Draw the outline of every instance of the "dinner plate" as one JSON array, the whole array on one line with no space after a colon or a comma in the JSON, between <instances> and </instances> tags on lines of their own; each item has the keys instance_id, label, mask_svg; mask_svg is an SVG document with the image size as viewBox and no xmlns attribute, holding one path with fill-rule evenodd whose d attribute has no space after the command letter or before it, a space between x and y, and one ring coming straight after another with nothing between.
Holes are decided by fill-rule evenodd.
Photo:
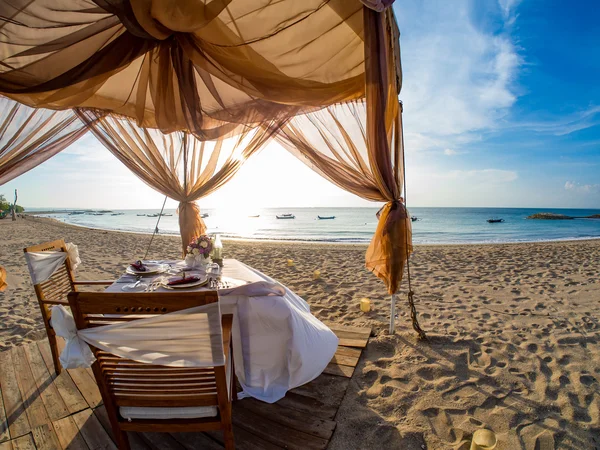
<instances>
[{"instance_id":1,"label":"dinner plate","mask_svg":"<svg viewBox=\"0 0 600 450\"><path fill-rule=\"evenodd\" d=\"M183 284L169 285L166 283L162 286L168 289L182 289L202 286L208 283L208 278L204 278L197 281L187 283Z\"/></svg>"},{"instance_id":2,"label":"dinner plate","mask_svg":"<svg viewBox=\"0 0 600 450\"><path fill-rule=\"evenodd\" d=\"M127 267L126 272L130 274L137 275L148 275L160 273L164 271L164 265L162 264L151 263L147 263L143 265L145 265L147 270L145 271L139 271L130 266Z\"/></svg>"}]
</instances>

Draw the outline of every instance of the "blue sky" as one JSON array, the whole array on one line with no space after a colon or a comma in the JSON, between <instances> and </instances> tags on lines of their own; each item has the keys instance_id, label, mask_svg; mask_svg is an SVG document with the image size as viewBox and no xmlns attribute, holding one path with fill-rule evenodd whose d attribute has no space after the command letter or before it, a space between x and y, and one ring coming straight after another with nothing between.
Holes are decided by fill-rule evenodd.
<instances>
[{"instance_id":1,"label":"blue sky","mask_svg":"<svg viewBox=\"0 0 600 450\"><path fill-rule=\"evenodd\" d=\"M600 208L600 15L596 2L580 0L569 2L554 0L399 0L394 5L400 27L404 82L401 95L404 111L409 206L487 206ZM86 137L63 153L27 174L0 188L0 193L8 194L17 187L24 206L159 208L163 198L132 175L91 137ZM250 161L232 181L218 192L200 202L202 206L211 207L242 202L258 206L366 206L370 203L344 192L322 179L274 144Z\"/></svg>"}]
</instances>

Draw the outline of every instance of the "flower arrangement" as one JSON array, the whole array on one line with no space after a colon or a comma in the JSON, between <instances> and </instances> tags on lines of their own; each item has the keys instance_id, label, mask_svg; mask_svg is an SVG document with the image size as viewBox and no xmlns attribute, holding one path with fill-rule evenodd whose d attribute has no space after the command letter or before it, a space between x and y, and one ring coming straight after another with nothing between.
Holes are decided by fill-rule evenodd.
<instances>
[{"instance_id":1,"label":"flower arrangement","mask_svg":"<svg viewBox=\"0 0 600 450\"><path fill-rule=\"evenodd\" d=\"M188 245L186 250L188 255L192 255L196 257L201 256L199 257L208 258L213 248L213 243L211 237L207 235L201 235L201 236L194 238Z\"/></svg>"}]
</instances>

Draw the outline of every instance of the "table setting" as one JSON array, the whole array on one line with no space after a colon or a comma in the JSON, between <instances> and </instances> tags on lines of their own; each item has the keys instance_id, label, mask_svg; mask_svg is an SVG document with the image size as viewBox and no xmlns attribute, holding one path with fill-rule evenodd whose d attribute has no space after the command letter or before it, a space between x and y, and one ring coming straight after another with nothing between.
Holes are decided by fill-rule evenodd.
<instances>
[{"instance_id":1,"label":"table setting","mask_svg":"<svg viewBox=\"0 0 600 450\"><path fill-rule=\"evenodd\" d=\"M339 340L330 329L311 314L308 303L282 284L256 269L238 260L223 258L221 243L215 256L215 239L211 238L211 244L202 244L208 240L201 237L194 239L189 246L185 260L141 260L125 266L121 277L105 290L111 293L126 292L129 288L139 292L189 292L205 290L217 291L221 314L233 314L232 340L236 374L242 388L239 398L250 396L272 404L283 397L287 391L310 381L320 375L335 353Z\"/></svg>"}]
</instances>

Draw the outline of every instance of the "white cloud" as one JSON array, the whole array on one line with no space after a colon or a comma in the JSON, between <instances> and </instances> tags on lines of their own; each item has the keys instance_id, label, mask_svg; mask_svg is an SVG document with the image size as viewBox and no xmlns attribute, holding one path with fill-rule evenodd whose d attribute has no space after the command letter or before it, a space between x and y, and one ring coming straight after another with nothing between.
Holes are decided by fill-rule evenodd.
<instances>
[{"instance_id":1,"label":"white cloud","mask_svg":"<svg viewBox=\"0 0 600 450\"><path fill-rule=\"evenodd\" d=\"M447 148L442 152L447 156L455 156L464 154L469 153L466 151L458 151L453 149Z\"/></svg>"},{"instance_id":2,"label":"white cloud","mask_svg":"<svg viewBox=\"0 0 600 450\"><path fill-rule=\"evenodd\" d=\"M564 186L564 190L585 194L600 193L600 184L582 184L575 182L567 181Z\"/></svg>"},{"instance_id":3,"label":"white cloud","mask_svg":"<svg viewBox=\"0 0 600 450\"><path fill-rule=\"evenodd\" d=\"M445 148L455 146L457 141L465 143L478 139L481 131L497 128L516 99L513 83L522 61L508 33L495 34L482 29L475 24L470 10L473 6L473 2L456 0L451 2L435 1L430 2L410 1L396 2L401 30L408 29L410 34L402 35L401 39L404 74L404 81L401 97L404 103L407 149L424 150L437 149L441 151ZM514 7L515 1L508 1L501 10L509 10ZM403 25L404 17L412 23ZM504 13L500 20L508 20Z\"/></svg>"}]
</instances>

